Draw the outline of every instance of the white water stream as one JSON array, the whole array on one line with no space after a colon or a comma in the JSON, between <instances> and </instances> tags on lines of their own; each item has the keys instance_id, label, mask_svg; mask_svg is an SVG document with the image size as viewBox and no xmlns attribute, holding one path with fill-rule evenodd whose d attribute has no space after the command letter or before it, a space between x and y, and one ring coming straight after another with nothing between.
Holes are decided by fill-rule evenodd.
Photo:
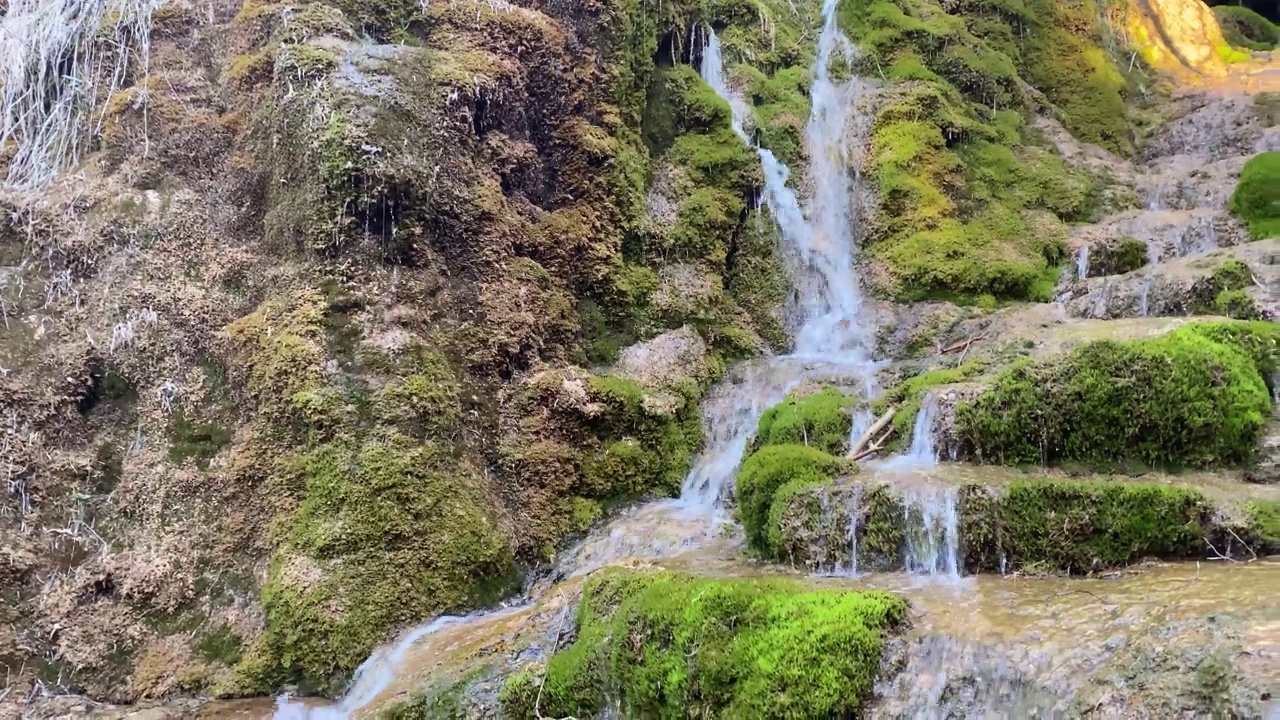
<instances>
[{"instance_id":1,"label":"white water stream","mask_svg":"<svg viewBox=\"0 0 1280 720\"><path fill-rule=\"evenodd\" d=\"M861 323L862 295L854 268L858 212L865 191L849 169L858 162L851 154L864 147L871 117L855 107L869 87L851 72L841 73L848 79L836 80L828 72L835 61L850 70L856 49L836 26L836 0L825 0L811 95L812 107L806 130L811 196L806 204L787 183L791 171L767 149L757 148L765 180L762 202L773 213L794 281L794 354L743 362L709 394L702 407L706 446L686 477L680 499L653 502L624 512L565 556L554 576L564 578L625 558L661 558L706 541L724 521L723 498L761 414L803 381L821 378L861 384L870 390L875 371L868 348L869 328ZM352 686L340 701L328 707L310 707L281 698L276 718L348 718L389 686L408 647L438 629L493 615L479 613L460 618L440 618L411 631L394 645L380 649L356 671ZM748 144L749 107L730 89L717 36L707 28L700 70L704 80L732 107L734 131Z\"/></svg>"}]
</instances>

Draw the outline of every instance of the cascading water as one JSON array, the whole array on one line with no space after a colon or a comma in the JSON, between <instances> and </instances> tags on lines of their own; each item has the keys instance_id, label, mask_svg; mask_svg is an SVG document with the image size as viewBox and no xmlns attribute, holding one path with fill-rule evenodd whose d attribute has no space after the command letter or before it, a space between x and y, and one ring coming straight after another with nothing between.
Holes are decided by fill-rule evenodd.
<instances>
[{"instance_id":1,"label":"cascading water","mask_svg":"<svg viewBox=\"0 0 1280 720\"><path fill-rule=\"evenodd\" d=\"M1082 281L1086 280L1088 276L1089 260L1089 244L1081 245L1077 258L1077 280Z\"/></svg>"},{"instance_id":2,"label":"cascading water","mask_svg":"<svg viewBox=\"0 0 1280 720\"><path fill-rule=\"evenodd\" d=\"M957 498L957 490L953 487L920 487L907 492L904 496L904 525L906 536L904 552L904 569L908 572L954 579L959 579L959 544Z\"/></svg>"},{"instance_id":3,"label":"cascading water","mask_svg":"<svg viewBox=\"0 0 1280 720\"><path fill-rule=\"evenodd\" d=\"M868 329L859 323L863 300L854 268L856 245L854 218L864 191L859 181L849 176L850 154L864 143L870 117L854 108L868 87L850 71L846 80L836 81L829 72L833 62L840 61L850 70L856 49L836 26L836 0L826 0L814 69L811 113L806 130L812 198L806 211L795 191L786 185L791 170L766 149L756 147L766 181L762 199L779 226L782 246L795 281L795 353L741 363L702 403L706 446L686 477L679 500L658 501L624 512L565 556L553 576L566 577L625 558L659 558L706 540L721 520L722 498L762 413L800 383L817 378L859 381L870 389L874 366L869 362ZM442 618L412 631L390 648L381 650L362 665L348 694L334 706L316 709L282 699L276 718L347 718L370 701L393 675L407 646L438 629L492 618L496 613L479 613L463 618ZM733 129L743 141L752 144L746 129L750 108L728 88L718 37L707 27L700 71L706 83L731 106ZM529 591L529 597L538 595L541 585Z\"/></svg>"}]
</instances>

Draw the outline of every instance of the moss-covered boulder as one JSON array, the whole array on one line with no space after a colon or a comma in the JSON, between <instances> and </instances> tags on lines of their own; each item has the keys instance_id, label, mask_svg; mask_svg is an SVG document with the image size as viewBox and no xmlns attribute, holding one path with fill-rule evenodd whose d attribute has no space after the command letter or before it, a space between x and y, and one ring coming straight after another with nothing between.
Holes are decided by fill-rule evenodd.
<instances>
[{"instance_id":1,"label":"moss-covered boulder","mask_svg":"<svg viewBox=\"0 0 1280 720\"><path fill-rule=\"evenodd\" d=\"M838 476L854 472L856 468L851 462L816 448L799 445L784 444L768 446L754 453L743 462L736 477L735 486L739 517L746 533L748 545L759 554L770 557L776 554L778 540L774 508L779 499L784 498L808 486L824 483Z\"/></svg>"},{"instance_id":2,"label":"moss-covered boulder","mask_svg":"<svg viewBox=\"0 0 1280 720\"><path fill-rule=\"evenodd\" d=\"M1195 488L1114 479L1080 481L1057 478L1025 478L1002 484L965 483L954 487L907 488L887 483L853 479L814 484L779 500L775 507L777 559L818 570L855 567L861 570L900 570L906 566L909 539L932 536L934 543L944 543L946 530L925 506L947 507L957 518L954 547L957 564L968 572L1052 572L1085 573L1137 563L1148 557L1171 559L1215 556L1220 548L1248 554L1241 540L1257 551L1275 542L1271 502L1260 499L1246 503L1215 501Z\"/></svg>"},{"instance_id":3,"label":"moss-covered boulder","mask_svg":"<svg viewBox=\"0 0 1280 720\"><path fill-rule=\"evenodd\" d=\"M1225 39L1231 46L1256 51L1270 51L1280 42L1280 28L1273 22L1252 9L1243 5L1219 4L1213 10L1220 24Z\"/></svg>"},{"instance_id":4,"label":"moss-covered boulder","mask_svg":"<svg viewBox=\"0 0 1280 720\"><path fill-rule=\"evenodd\" d=\"M847 451L853 418L852 411L858 402L856 398L834 387L810 387L791 392L783 402L766 410L760 418L751 448L760 448L774 445L789 444L813 447L833 455L840 455Z\"/></svg>"},{"instance_id":5,"label":"moss-covered boulder","mask_svg":"<svg viewBox=\"0 0 1280 720\"><path fill-rule=\"evenodd\" d=\"M1061 357L1015 365L996 376L988 390L972 402L957 406L956 421L964 450L981 461L1008 464L1050 464L1069 460L1095 464L1131 460L1154 466L1210 467L1245 463L1272 409L1265 379L1274 366L1278 332L1272 323L1251 323L1201 323L1185 326L1164 336L1117 342L1091 342Z\"/></svg>"},{"instance_id":6,"label":"moss-covered boulder","mask_svg":"<svg viewBox=\"0 0 1280 720\"><path fill-rule=\"evenodd\" d=\"M1280 237L1280 152L1273 151L1259 154L1250 159L1241 170L1239 183L1230 201L1230 210L1248 226L1250 234L1256 239Z\"/></svg>"},{"instance_id":7,"label":"moss-covered boulder","mask_svg":"<svg viewBox=\"0 0 1280 720\"><path fill-rule=\"evenodd\" d=\"M808 589L799 582L694 578L678 574L608 570L588 582L578 609L576 640L550 658L543 678L532 672L513 675L502 692L504 714L514 718L596 716L616 702L624 714L642 716L817 717L856 716L871 695L886 637L904 622L906 603L887 593Z\"/></svg>"}]
</instances>

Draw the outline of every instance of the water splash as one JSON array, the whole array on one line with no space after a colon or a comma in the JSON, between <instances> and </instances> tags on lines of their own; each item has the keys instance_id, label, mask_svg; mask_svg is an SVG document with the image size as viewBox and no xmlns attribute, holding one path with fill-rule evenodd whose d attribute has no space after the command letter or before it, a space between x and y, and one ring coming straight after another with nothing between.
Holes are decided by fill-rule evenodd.
<instances>
[{"instance_id":1,"label":"water splash","mask_svg":"<svg viewBox=\"0 0 1280 720\"><path fill-rule=\"evenodd\" d=\"M1144 318L1149 316L1149 291L1155 279L1157 266L1160 264L1160 253L1153 243L1148 243L1148 266L1140 288L1139 309L1139 315Z\"/></svg>"},{"instance_id":2,"label":"water splash","mask_svg":"<svg viewBox=\"0 0 1280 720\"><path fill-rule=\"evenodd\" d=\"M911 445L905 454L893 457L880 464L882 468L894 470L921 468L927 468L937 464L939 457L934 438L934 430L939 412L938 395L933 392L927 392L922 399L913 424Z\"/></svg>"},{"instance_id":3,"label":"water splash","mask_svg":"<svg viewBox=\"0 0 1280 720\"><path fill-rule=\"evenodd\" d=\"M957 507L958 491L953 487L924 486L908 490L904 495L904 524L906 536L904 551L904 568L907 572L955 580L959 580L959 515Z\"/></svg>"}]
</instances>

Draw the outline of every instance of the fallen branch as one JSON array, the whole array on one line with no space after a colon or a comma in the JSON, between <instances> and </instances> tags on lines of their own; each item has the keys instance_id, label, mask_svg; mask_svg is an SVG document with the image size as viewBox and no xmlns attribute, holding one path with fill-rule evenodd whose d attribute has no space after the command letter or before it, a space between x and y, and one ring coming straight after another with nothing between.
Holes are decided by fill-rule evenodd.
<instances>
[{"instance_id":1,"label":"fallen branch","mask_svg":"<svg viewBox=\"0 0 1280 720\"><path fill-rule=\"evenodd\" d=\"M893 432L894 428L891 425L881 436L866 449L850 457L850 460L857 461L876 453L883 449L886 441Z\"/></svg>"},{"instance_id":2,"label":"fallen branch","mask_svg":"<svg viewBox=\"0 0 1280 720\"><path fill-rule=\"evenodd\" d=\"M852 459L858 459L853 456L858 454L892 419L897 410L897 407L890 407L851 447L848 456Z\"/></svg>"},{"instance_id":3,"label":"fallen branch","mask_svg":"<svg viewBox=\"0 0 1280 720\"><path fill-rule=\"evenodd\" d=\"M957 351L967 351L970 345L978 341L985 339L986 333L976 336L972 336L966 340L955 343L939 351L938 355L946 354Z\"/></svg>"}]
</instances>

